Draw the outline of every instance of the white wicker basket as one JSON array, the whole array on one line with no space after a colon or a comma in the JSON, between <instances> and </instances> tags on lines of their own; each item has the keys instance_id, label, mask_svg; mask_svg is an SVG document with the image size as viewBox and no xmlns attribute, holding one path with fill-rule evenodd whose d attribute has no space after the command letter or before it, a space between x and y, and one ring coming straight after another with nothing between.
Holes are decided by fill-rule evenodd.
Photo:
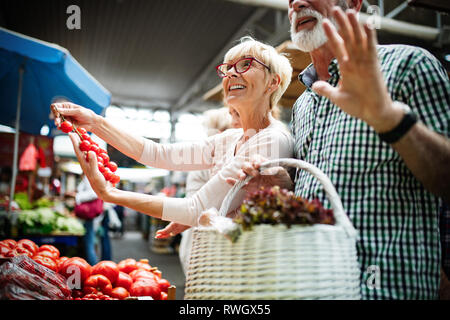
<instances>
[{"instance_id":1,"label":"white wicker basket","mask_svg":"<svg viewBox=\"0 0 450 320\"><path fill-rule=\"evenodd\" d=\"M280 159L267 162L260 168L265 168L275 165L292 166L306 170L315 176L322 184L332 206L336 221L335 225L318 224L311 226L292 225L290 229L283 225L257 225L250 231L244 231L234 244L212 228L195 228L193 244L185 288L185 299L245 299L249 300L268 299L360 299L360 271L357 260L356 245L356 232L344 211L339 197L332 183L318 168L300 160L288 159ZM223 201L220 214L225 215L235 194L250 178L234 186Z\"/></svg>"}]
</instances>

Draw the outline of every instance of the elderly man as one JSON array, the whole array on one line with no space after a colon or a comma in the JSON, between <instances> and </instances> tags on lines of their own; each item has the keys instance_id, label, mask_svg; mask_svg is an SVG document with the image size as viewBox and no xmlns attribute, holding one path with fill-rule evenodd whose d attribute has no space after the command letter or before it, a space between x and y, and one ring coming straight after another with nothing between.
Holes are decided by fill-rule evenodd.
<instances>
[{"instance_id":1,"label":"elderly man","mask_svg":"<svg viewBox=\"0 0 450 320\"><path fill-rule=\"evenodd\" d=\"M420 48L402 45L377 45L375 31L358 23L357 16L363 0L289 0L289 14L292 41L303 51L309 52L313 63L300 74L299 79L307 88L294 104L291 123L295 141L295 156L316 166L328 175L336 187L346 211L359 234L357 246L362 275L361 290L363 299L438 299L440 276L439 197L449 202L450 196L450 86L447 73L431 54ZM295 178L295 193L307 199L319 198L325 205L329 204L319 183L304 171L297 171ZM261 159L244 165L241 179L246 174L256 176Z\"/></svg>"}]
</instances>

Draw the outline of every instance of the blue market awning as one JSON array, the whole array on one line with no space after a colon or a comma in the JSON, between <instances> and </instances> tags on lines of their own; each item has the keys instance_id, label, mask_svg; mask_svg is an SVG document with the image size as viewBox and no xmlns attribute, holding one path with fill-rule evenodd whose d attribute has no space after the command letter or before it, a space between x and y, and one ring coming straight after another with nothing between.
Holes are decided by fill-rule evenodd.
<instances>
[{"instance_id":1,"label":"blue market awning","mask_svg":"<svg viewBox=\"0 0 450 320\"><path fill-rule=\"evenodd\" d=\"M99 115L110 104L111 94L74 59L67 50L59 46L26 36L0 27L0 102L1 110L0 123L15 128L15 124L17 113L19 89L19 70L23 66L23 76L21 98L20 123L20 130L32 134L39 134L43 125L48 125L50 132L50 136L58 132L49 118L50 110L50 104L58 97L63 98L91 109Z\"/></svg>"}]
</instances>

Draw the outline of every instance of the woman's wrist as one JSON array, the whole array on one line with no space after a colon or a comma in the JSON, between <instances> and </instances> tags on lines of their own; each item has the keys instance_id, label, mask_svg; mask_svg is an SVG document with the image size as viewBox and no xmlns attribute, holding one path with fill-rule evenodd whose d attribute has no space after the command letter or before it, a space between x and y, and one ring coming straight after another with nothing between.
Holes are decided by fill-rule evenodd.
<instances>
[{"instance_id":1,"label":"woman's wrist","mask_svg":"<svg viewBox=\"0 0 450 320\"><path fill-rule=\"evenodd\" d=\"M91 127L91 132L98 136L99 136L99 133L105 125L105 119L103 116L95 114L93 120L92 129Z\"/></svg>"},{"instance_id":2,"label":"woman's wrist","mask_svg":"<svg viewBox=\"0 0 450 320\"><path fill-rule=\"evenodd\" d=\"M120 204L117 202L120 202L120 190L113 187L109 187L104 189L99 196L102 199L106 202L114 203L116 204Z\"/></svg>"}]
</instances>

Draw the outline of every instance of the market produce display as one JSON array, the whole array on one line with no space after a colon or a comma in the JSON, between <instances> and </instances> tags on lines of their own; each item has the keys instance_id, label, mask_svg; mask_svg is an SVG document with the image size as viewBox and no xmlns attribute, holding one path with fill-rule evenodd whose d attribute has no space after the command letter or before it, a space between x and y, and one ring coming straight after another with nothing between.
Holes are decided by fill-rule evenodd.
<instances>
[{"instance_id":1,"label":"market produce display","mask_svg":"<svg viewBox=\"0 0 450 320\"><path fill-rule=\"evenodd\" d=\"M75 235L83 235L85 231L83 224L75 217L66 215L58 212L50 208L39 208L32 210L23 210L18 213L18 227L22 234L48 234L69 233Z\"/></svg>"},{"instance_id":2,"label":"market produce display","mask_svg":"<svg viewBox=\"0 0 450 320\"><path fill-rule=\"evenodd\" d=\"M79 236L84 235L85 229L83 225L79 219L67 212L58 208L57 202L52 201L49 197L42 197L34 201L30 201L28 195L22 191L14 195L14 200L17 204L20 210L15 210L15 216L18 218L14 220L20 234L35 235L48 235L67 234ZM7 205L8 204L5 200L3 204ZM0 207L2 204L2 200L0 200Z\"/></svg>"},{"instance_id":3,"label":"market produce display","mask_svg":"<svg viewBox=\"0 0 450 320\"><path fill-rule=\"evenodd\" d=\"M170 282L162 277L161 271L150 265L148 260L144 259L137 261L131 258L120 261L117 265L114 261L101 261L92 267L85 259L78 257L70 257L60 256L60 252L56 247L46 244L39 246L29 239L22 239L17 242L12 239L0 240L0 258L7 261L0 266L0 299L57 299L80 300L121 300L136 297L147 297L156 300L167 300Z\"/></svg>"},{"instance_id":4,"label":"market produce display","mask_svg":"<svg viewBox=\"0 0 450 320\"><path fill-rule=\"evenodd\" d=\"M256 191L249 193L241 206L240 214L233 220L242 226L244 230L250 230L253 225L264 224L286 224L288 227L294 224L306 225L321 224L326 224L335 225L335 219L331 209L325 209L317 199L309 201L297 196L291 191L275 186L260 189Z\"/></svg>"},{"instance_id":5,"label":"market produce display","mask_svg":"<svg viewBox=\"0 0 450 320\"><path fill-rule=\"evenodd\" d=\"M97 156L97 162L99 171L102 173L106 181L108 181L115 186L120 181L120 177L115 173L118 167L116 163L110 160L110 158L106 150L100 148L98 144L92 140L86 129L81 127L77 127L69 121L64 119L63 115L59 114L56 108L52 107L52 111L56 117L61 118L62 121L59 127L59 129L65 133L73 132L77 133L81 140L79 146L80 150L85 153L86 159L88 162L88 152L93 151Z\"/></svg>"}]
</instances>

